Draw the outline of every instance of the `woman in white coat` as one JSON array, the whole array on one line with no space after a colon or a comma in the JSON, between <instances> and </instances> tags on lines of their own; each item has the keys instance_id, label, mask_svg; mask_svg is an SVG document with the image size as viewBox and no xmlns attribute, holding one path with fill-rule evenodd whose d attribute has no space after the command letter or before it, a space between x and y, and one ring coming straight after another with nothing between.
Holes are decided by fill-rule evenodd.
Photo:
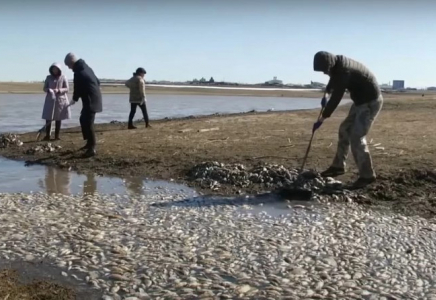
<instances>
[{"instance_id":1,"label":"woman in white coat","mask_svg":"<svg viewBox=\"0 0 436 300\"><path fill-rule=\"evenodd\" d=\"M50 75L48 75L45 81L43 90L46 94L44 106L43 108L42 119L46 120L46 135L44 139L46 141L50 140L51 126L52 121L55 121L55 140L60 140L59 136L61 127L61 121L71 118L71 112L68 97L69 85L66 76L62 74L60 64L55 63L50 66L49 71Z\"/></svg>"}]
</instances>

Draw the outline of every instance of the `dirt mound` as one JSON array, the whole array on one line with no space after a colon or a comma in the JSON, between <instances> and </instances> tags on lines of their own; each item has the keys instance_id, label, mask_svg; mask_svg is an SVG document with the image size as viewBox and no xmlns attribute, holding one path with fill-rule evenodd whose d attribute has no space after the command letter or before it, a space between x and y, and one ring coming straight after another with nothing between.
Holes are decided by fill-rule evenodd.
<instances>
[{"instance_id":1,"label":"dirt mound","mask_svg":"<svg viewBox=\"0 0 436 300\"><path fill-rule=\"evenodd\" d=\"M188 176L204 187L207 187L215 190L219 189L221 184L227 184L243 188L257 184L261 184L267 187L282 186L288 182L294 181L298 174L298 170L289 170L281 165L264 164L248 169L244 164L227 164L216 162L204 162L195 166L188 172Z\"/></svg>"},{"instance_id":2,"label":"dirt mound","mask_svg":"<svg viewBox=\"0 0 436 300\"><path fill-rule=\"evenodd\" d=\"M292 168L287 168L282 165L272 164L260 164L251 168L241 164L227 164L216 162L204 162L193 167L188 173L191 179L207 185L215 184L218 188L220 184L228 184L240 187L247 187L251 185L261 184L266 188L286 187L290 185L297 184L301 187L309 188L320 191L326 186L340 185L342 183L331 178L322 178L318 172L311 170L307 170L301 174L298 169Z\"/></svg>"},{"instance_id":3,"label":"dirt mound","mask_svg":"<svg viewBox=\"0 0 436 300\"><path fill-rule=\"evenodd\" d=\"M23 143L19 138L19 136L14 134L7 133L5 134L0 135L0 148L5 148L13 146L17 146L20 147L24 144Z\"/></svg>"},{"instance_id":4,"label":"dirt mound","mask_svg":"<svg viewBox=\"0 0 436 300\"><path fill-rule=\"evenodd\" d=\"M17 272L13 270L4 270L0 272L0 299L17 300L76 300L76 293L72 290L53 283L42 281L36 281L26 284L19 282Z\"/></svg>"},{"instance_id":5,"label":"dirt mound","mask_svg":"<svg viewBox=\"0 0 436 300\"><path fill-rule=\"evenodd\" d=\"M32 147L30 149L26 150L26 154L30 154L33 155L36 153L51 153L56 151L62 149L62 147L58 145L54 145L51 143L46 143L48 144L43 144Z\"/></svg>"},{"instance_id":6,"label":"dirt mound","mask_svg":"<svg viewBox=\"0 0 436 300\"><path fill-rule=\"evenodd\" d=\"M344 201L373 206L390 207L396 212L404 214L418 214L426 217L430 217L436 214L436 170L409 170L400 172L394 175L385 176L381 175L376 183L363 189L353 190L350 186L331 178L323 178L316 171L307 171L299 175L298 169L288 169L281 165L265 164L249 168L242 164L225 164L217 162L204 162L195 166L188 172L188 176L200 186L218 191L228 186L234 186L240 188L259 186L263 189L277 192L285 198L292 200L300 200L297 195L291 195L298 189L312 192L310 199L325 202L336 202Z\"/></svg>"}]
</instances>

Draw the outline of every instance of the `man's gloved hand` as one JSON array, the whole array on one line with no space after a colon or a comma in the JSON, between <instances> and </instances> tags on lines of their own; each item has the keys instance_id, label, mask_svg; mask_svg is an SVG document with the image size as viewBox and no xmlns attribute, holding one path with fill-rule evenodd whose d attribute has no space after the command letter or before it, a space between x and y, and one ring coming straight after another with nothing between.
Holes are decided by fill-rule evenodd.
<instances>
[{"instance_id":1,"label":"man's gloved hand","mask_svg":"<svg viewBox=\"0 0 436 300\"><path fill-rule=\"evenodd\" d=\"M327 102L327 98L324 96L321 101L321 106L324 108L326 106Z\"/></svg>"},{"instance_id":2,"label":"man's gloved hand","mask_svg":"<svg viewBox=\"0 0 436 300\"><path fill-rule=\"evenodd\" d=\"M315 123L314 123L312 132L314 132L321 127L322 123L323 123L323 119L321 118Z\"/></svg>"}]
</instances>

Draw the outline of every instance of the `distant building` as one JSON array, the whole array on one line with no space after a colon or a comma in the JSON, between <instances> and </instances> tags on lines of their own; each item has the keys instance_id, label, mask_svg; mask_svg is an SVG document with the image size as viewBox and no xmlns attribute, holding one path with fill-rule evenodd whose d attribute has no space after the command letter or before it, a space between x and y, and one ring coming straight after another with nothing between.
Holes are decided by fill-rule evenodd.
<instances>
[{"instance_id":1,"label":"distant building","mask_svg":"<svg viewBox=\"0 0 436 300\"><path fill-rule=\"evenodd\" d=\"M282 80L278 80L277 77L273 77L273 80L266 81L265 84L276 85L282 85L283 83L283 81Z\"/></svg>"},{"instance_id":2,"label":"distant building","mask_svg":"<svg viewBox=\"0 0 436 300\"><path fill-rule=\"evenodd\" d=\"M392 89L392 87L389 82L389 84L384 83L386 84L380 84L379 87L383 89Z\"/></svg>"},{"instance_id":3,"label":"distant building","mask_svg":"<svg viewBox=\"0 0 436 300\"><path fill-rule=\"evenodd\" d=\"M405 81L403 80L393 80L392 88L395 90L397 90L404 89L405 87Z\"/></svg>"},{"instance_id":4,"label":"distant building","mask_svg":"<svg viewBox=\"0 0 436 300\"><path fill-rule=\"evenodd\" d=\"M318 82L315 82L311 81L311 87L318 88L325 88L326 86L326 84Z\"/></svg>"}]
</instances>

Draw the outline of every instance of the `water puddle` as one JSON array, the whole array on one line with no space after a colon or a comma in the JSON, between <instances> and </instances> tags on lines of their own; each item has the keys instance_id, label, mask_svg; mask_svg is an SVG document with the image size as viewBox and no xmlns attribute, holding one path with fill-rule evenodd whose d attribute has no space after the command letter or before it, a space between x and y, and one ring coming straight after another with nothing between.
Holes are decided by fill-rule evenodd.
<instances>
[{"instance_id":1,"label":"water puddle","mask_svg":"<svg viewBox=\"0 0 436 300\"><path fill-rule=\"evenodd\" d=\"M43 192L49 194L59 194L70 195L99 193L104 194L117 194L125 197L134 196L147 196L164 195L170 202L158 205L168 206L201 207L227 205L239 206L238 212L255 214L266 213L272 217L277 217L292 214L293 210L286 201L272 194L266 194L255 196L225 197L217 196L203 196L187 186L166 181L149 180L139 177L128 177L124 178L101 176L92 173L80 174L47 166L33 165L26 167L24 163L10 160L0 157L0 179L0 193L30 193ZM305 206L312 205L312 201L299 203L293 201L292 204L297 204ZM183 201L171 201L172 197L181 196L185 197Z\"/></svg>"},{"instance_id":2,"label":"water puddle","mask_svg":"<svg viewBox=\"0 0 436 300\"><path fill-rule=\"evenodd\" d=\"M151 206L164 207L196 207L200 208L205 207L230 206L236 206L237 208L236 213L257 215L260 214L265 214L272 218L283 217L289 216L293 214L297 211L303 211L309 216L315 207L320 207L320 204L310 201L296 201L288 202L276 195L271 193L262 194L253 196L228 197L218 196L202 196L194 197L178 201L163 203L156 203ZM314 212L311 217L312 218L316 217L320 214Z\"/></svg>"},{"instance_id":3,"label":"water puddle","mask_svg":"<svg viewBox=\"0 0 436 300\"><path fill-rule=\"evenodd\" d=\"M128 195L130 196L149 195L153 193L160 193L164 190L171 193L182 193L193 197L197 195L195 191L186 186L165 181L156 181L146 180L137 177L123 178L100 176L92 173L84 174L78 174L74 172L70 172L52 167L36 165L26 167L23 162L19 162L0 158L0 179L0 192L5 193L23 193L44 192L50 194L57 193L66 195L79 194L91 194L96 193Z\"/></svg>"},{"instance_id":4,"label":"water puddle","mask_svg":"<svg viewBox=\"0 0 436 300\"><path fill-rule=\"evenodd\" d=\"M84 283L85 275L74 270L69 270L68 273L74 277L63 277L60 272L67 271L62 268L57 267L52 265L50 261L46 261L45 259L41 260L36 264L33 262L22 261L18 260L0 259L0 270L8 269L17 271L20 283L29 284L35 281L46 281L55 283L74 290L78 299L83 299L94 300L101 299L103 293L99 290L93 289ZM74 278L80 278L80 281L79 281ZM9 298L7 297L3 299Z\"/></svg>"}]
</instances>

